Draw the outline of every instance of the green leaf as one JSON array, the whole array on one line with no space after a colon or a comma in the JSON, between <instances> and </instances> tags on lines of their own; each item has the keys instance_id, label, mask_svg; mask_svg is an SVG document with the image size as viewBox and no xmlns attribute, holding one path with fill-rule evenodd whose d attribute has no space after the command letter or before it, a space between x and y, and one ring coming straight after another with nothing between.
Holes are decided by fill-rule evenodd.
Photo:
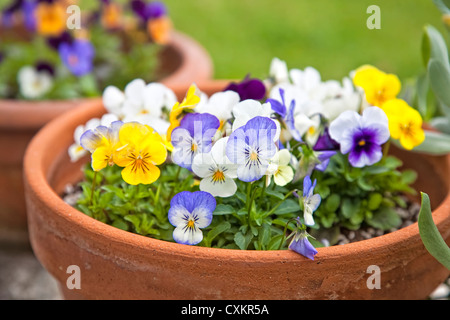
<instances>
[{"instance_id":1,"label":"green leaf","mask_svg":"<svg viewBox=\"0 0 450 320\"><path fill-rule=\"evenodd\" d=\"M443 133L445 133L450 135L450 118L444 117L436 117L432 119L429 122L432 127Z\"/></svg>"},{"instance_id":2,"label":"green leaf","mask_svg":"<svg viewBox=\"0 0 450 320\"><path fill-rule=\"evenodd\" d=\"M378 229L387 230L398 227L401 223L401 218L395 210L391 208L382 208L372 214L374 215L370 218L366 219L367 223L371 226Z\"/></svg>"},{"instance_id":3,"label":"green leaf","mask_svg":"<svg viewBox=\"0 0 450 320\"><path fill-rule=\"evenodd\" d=\"M430 59L428 66L428 71L431 87L434 93L440 102L440 107L442 112L446 117L450 119L450 81L450 67L441 62L436 59Z\"/></svg>"},{"instance_id":4,"label":"green leaf","mask_svg":"<svg viewBox=\"0 0 450 320\"><path fill-rule=\"evenodd\" d=\"M231 224L227 221L223 221L209 231L206 237L206 239L209 244L210 245L215 238L220 234L230 229L231 228Z\"/></svg>"},{"instance_id":5,"label":"green leaf","mask_svg":"<svg viewBox=\"0 0 450 320\"><path fill-rule=\"evenodd\" d=\"M274 214L280 215L290 213L294 214L295 213L301 210L300 206L298 202L292 199L288 199L284 201L283 202L274 212Z\"/></svg>"},{"instance_id":6,"label":"green leaf","mask_svg":"<svg viewBox=\"0 0 450 320\"><path fill-rule=\"evenodd\" d=\"M265 193L273 197L278 198L278 199L283 200L285 195L282 193L271 189L267 189L266 188Z\"/></svg>"},{"instance_id":7,"label":"green leaf","mask_svg":"<svg viewBox=\"0 0 450 320\"><path fill-rule=\"evenodd\" d=\"M238 232L235 234L234 241L238 247L242 250L246 250L251 241L253 237L253 235L251 232L247 233L245 234L247 235L242 234L242 232Z\"/></svg>"},{"instance_id":8,"label":"green leaf","mask_svg":"<svg viewBox=\"0 0 450 320\"><path fill-rule=\"evenodd\" d=\"M218 204L215 209L213 213L213 215L223 215L232 214L237 211L230 205L220 204Z\"/></svg>"},{"instance_id":9,"label":"green leaf","mask_svg":"<svg viewBox=\"0 0 450 320\"><path fill-rule=\"evenodd\" d=\"M440 234L433 220L429 196L425 193L421 193L421 197L422 201L418 219L419 231L422 240L428 252L443 265L450 271L450 248L449 248Z\"/></svg>"},{"instance_id":10,"label":"green leaf","mask_svg":"<svg viewBox=\"0 0 450 320\"><path fill-rule=\"evenodd\" d=\"M371 193L368 200L368 209L373 211L378 209L380 206L383 199L383 196L379 193Z\"/></svg>"},{"instance_id":11,"label":"green leaf","mask_svg":"<svg viewBox=\"0 0 450 320\"><path fill-rule=\"evenodd\" d=\"M422 40L422 56L425 67L428 65L430 60L434 59L438 61L442 64L444 68L450 69L448 54L448 52L445 40L437 29L430 25L424 27L424 32Z\"/></svg>"},{"instance_id":12,"label":"green leaf","mask_svg":"<svg viewBox=\"0 0 450 320\"><path fill-rule=\"evenodd\" d=\"M450 5L450 1L446 0L433 0L434 3L436 7L440 10L442 14L450 14L450 8L449 10Z\"/></svg>"},{"instance_id":13,"label":"green leaf","mask_svg":"<svg viewBox=\"0 0 450 320\"><path fill-rule=\"evenodd\" d=\"M350 218L358 213L360 209L360 201L359 199L355 199L353 200L349 198L344 198L342 202L341 209L342 215L346 218Z\"/></svg>"},{"instance_id":14,"label":"green leaf","mask_svg":"<svg viewBox=\"0 0 450 320\"><path fill-rule=\"evenodd\" d=\"M340 199L341 201L339 194L333 194L326 198L325 205L325 207L326 211L330 212L334 212L338 210L340 203Z\"/></svg>"}]
</instances>

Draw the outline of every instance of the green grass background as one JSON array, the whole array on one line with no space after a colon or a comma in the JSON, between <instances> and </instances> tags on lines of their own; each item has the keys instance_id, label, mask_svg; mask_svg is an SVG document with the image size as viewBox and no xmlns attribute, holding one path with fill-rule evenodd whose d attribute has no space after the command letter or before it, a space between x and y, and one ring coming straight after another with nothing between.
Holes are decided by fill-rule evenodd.
<instances>
[{"instance_id":1,"label":"green grass background","mask_svg":"<svg viewBox=\"0 0 450 320\"><path fill-rule=\"evenodd\" d=\"M303 68L307 66L313 66L321 72L323 79L340 79L345 76L353 69L363 64L372 64L386 71L398 74L403 79L413 77L423 71L421 56L421 41L424 24L431 24L444 31L440 13L431 0L271 0L164 0L167 6L175 27L200 42L209 52L214 62L215 78L242 78L248 73L256 77L264 77L268 72L271 59L277 57L287 62L289 68ZM381 29L369 30L365 24L370 15L366 11L370 5L379 5L381 12Z\"/></svg>"}]
</instances>

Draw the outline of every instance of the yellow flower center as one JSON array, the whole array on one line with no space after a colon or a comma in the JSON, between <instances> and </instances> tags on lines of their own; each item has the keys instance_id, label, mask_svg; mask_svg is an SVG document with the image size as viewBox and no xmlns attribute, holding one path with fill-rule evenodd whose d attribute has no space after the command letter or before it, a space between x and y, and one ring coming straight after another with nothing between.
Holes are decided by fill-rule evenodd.
<instances>
[{"instance_id":1,"label":"yellow flower center","mask_svg":"<svg viewBox=\"0 0 450 320\"><path fill-rule=\"evenodd\" d=\"M187 224L187 228L191 228L191 229L195 227L195 221L191 219L190 219Z\"/></svg>"},{"instance_id":2,"label":"yellow flower center","mask_svg":"<svg viewBox=\"0 0 450 320\"><path fill-rule=\"evenodd\" d=\"M130 153L132 154L128 157L133 160L132 167L132 172L140 171L144 173L148 172L149 170L149 166L148 168L150 156L147 152L143 155L139 154L137 157L134 153Z\"/></svg>"},{"instance_id":3,"label":"yellow flower center","mask_svg":"<svg viewBox=\"0 0 450 320\"><path fill-rule=\"evenodd\" d=\"M315 132L315 128L311 126L308 130L308 134L311 135L313 135Z\"/></svg>"},{"instance_id":4,"label":"yellow flower center","mask_svg":"<svg viewBox=\"0 0 450 320\"><path fill-rule=\"evenodd\" d=\"M363 139L359 141L358 144L359 146L363 146L366 145L366 141Z\"/></svg>"},{"instance_id":5,"label":"yellow flower center","mask_svg":"<svg viewBox=\"0 0 450 320\"><path fill-rule=\"evenodd\" d=\"M250 159L251 161L255 161L258 160L258 153L254 151L253 150L250 154Z\"/></svg>"},{"instance_id":6,"label":"yellow flower center","mask_svg":"<svg viewBox=\"0 0 450 320\"><path fill-rule=\"evenodd\" d=\"M198 146L194 141L191 146L191 150L193 153L197 151L198 150Z\"/></svg>"},{"instance_id":7,"label":"yellow flower center","mask_svg":"<svg viewBox=\"0 0 450 320\"><path fill-rule=\"evenodd\" d=\"M225 176L223 172L223 171L218 170L216 171L215 171L212 177L212 181L215 182L224 182L225 180Z\"/></svg>"}]
</instances>

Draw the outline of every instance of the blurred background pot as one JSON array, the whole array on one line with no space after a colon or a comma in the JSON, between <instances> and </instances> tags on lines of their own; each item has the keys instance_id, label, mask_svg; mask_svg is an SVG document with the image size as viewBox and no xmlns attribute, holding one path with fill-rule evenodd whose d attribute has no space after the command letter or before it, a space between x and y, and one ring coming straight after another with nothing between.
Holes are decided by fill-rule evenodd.
<instances>
[{"instance_id":1,"label":"blurred background pot","mask_svg":"<svg viewBox=\"0 0 450 320\"><path fill-rule=\"evenodd\" d=\"M39 261L57 279L65 299L423 299L448 277L449 272L426 251L420 238L417 223L391 233L371 239L343 245L319 248L314 262L289 250L263 251L221 249L190 246L152 239L118 229L93 219L69 206L61 197L65 186L80 181L83 176L81 168L89 159L71 164L66 151L73 140L72 133L76 126L93 117L100 117L105 111L100 101L94 101L64 115L48 124L34 139L27 150L24 167L28 218L32 248ZM450 156L433 157L396 150L397 155L404 161L405 167L415 169L419 176L416 187L431 196L435 222L446 241L450 242ZM66 285L69 275L67 268L73 265L79 266L81 289L69 289ZM224 88L227 84L218 80L206 83L198 83L199 88L209 95ZM369 289L367 283L372 274L368 272L370 266L378 266L380 273L380 289ZM173 88L181 100L188 87L179 88Z\"/></svg>"},{"instance_id":2,"label":"blurred background pot","mask_svg":"<svg viewBox=\"0 0 450 320\"><path fill-rule=\"evenodd\" d=\"M28 237L22 173L23 161L25 150L29 142L42 126L59 115L84 103L95 98L73 100L53 101L0 100L0 147L3 151L0 160L0 243L19 245L28 245ZM187 86L194 82L200 81L211 78L213 74L213 64L208 52L197 42L187 35L177 31L172 33L171 42L159 53L159 65L156 73L161 79L157 81L169 86L178 84Z\"/></svg>"}]
</instances>

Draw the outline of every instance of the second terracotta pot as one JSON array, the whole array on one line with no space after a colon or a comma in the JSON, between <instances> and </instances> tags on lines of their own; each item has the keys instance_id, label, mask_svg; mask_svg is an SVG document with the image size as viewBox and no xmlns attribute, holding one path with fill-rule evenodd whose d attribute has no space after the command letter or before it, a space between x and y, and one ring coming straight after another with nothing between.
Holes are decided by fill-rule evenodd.
<instances>
[{"instance_id":1,"label":"second terracotta pot","mask_svg":"<svg viewBox=\"0 0 450 320\"><path fill-rule=\"evenodd\" d=\"M40 101L0 100L0 149L3 150L0 159L0 244L27 246L29 244L28 235L22 171L23 171L23 157L27 146L32 137L48 122L65 112L91 99L80 99L76 100L52 101ZM160 82L168 86L181 85L186 86L192 82L201 81L212 78L213 72L213 66L211 58L205 48L192 38L180 32L173 32L170 43L162 50L159 57L160 61L157 73L161 77Z\"/></svg>"}]
</instances>

